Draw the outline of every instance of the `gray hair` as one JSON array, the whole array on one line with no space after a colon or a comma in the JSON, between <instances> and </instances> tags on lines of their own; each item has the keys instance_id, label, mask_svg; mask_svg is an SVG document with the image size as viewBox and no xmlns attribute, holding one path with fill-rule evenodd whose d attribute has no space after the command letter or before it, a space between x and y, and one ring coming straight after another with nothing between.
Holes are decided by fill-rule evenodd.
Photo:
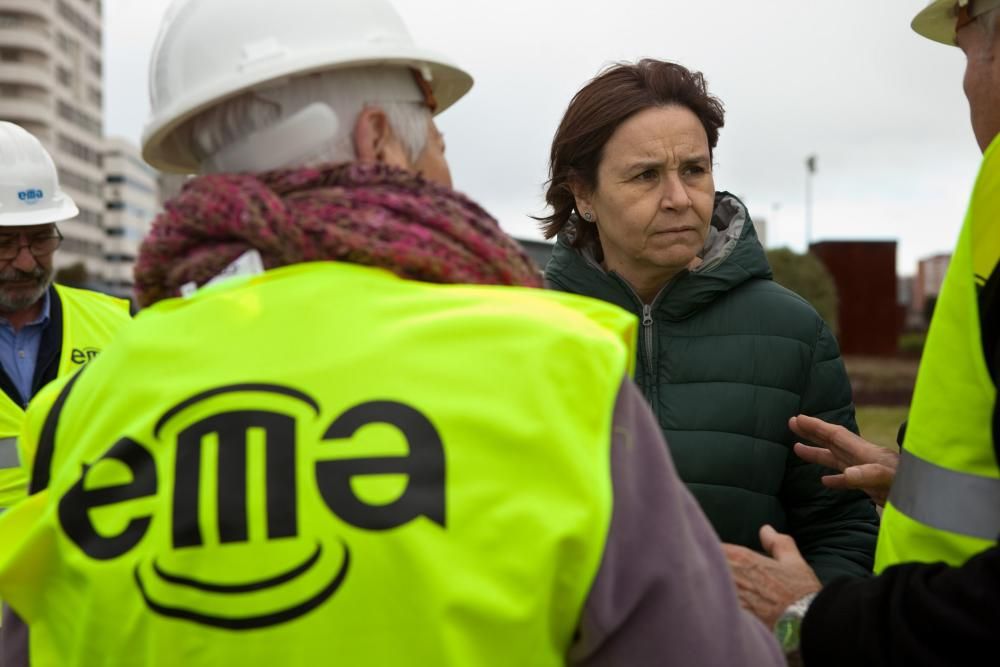
<instances>
[{"instance_id":1,"label":"gray hair","mask_svg":"<svg viewBox=\"0 0 1000 667\"><path fill-rule=\"evenodd\" d=\"M404 67L370 66L323 72L283 81L270 87L254 90L225 101L196 117L191 126L191 144L203 171L261 171L281 167L304 167L326 162L344 162L356 159L352 134L358 115L367 108L376 107L384 111L391 128L407 151L411 161L416 161L426 144L431 113L409 70ZM320 139L290 130L280 138L283 144L293 143L301 146L290 163L275 164L261 151L236 151L256 134L269 130L281 133L281 124L315 103L325 104L333 114L327 136ZM218 157L226 154L240 154L239 158Z\"/></svg>"}]
</instances>

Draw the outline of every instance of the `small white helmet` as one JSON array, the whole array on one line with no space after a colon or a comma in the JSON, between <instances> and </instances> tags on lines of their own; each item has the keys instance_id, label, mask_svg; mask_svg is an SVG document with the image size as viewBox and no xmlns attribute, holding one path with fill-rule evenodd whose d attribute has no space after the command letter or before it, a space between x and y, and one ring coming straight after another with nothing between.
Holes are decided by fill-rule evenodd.
<instances>
[{"instance_id":1,"label":"small white helmet","mask_svg":"<svg viewBox=\"0 0 1000 667\"><path fill-rule=\"evenodd\" d=\"M51 157L37 138L16 124L0 120L0 227L37 225L57 222L75 217L79 212L73 200L61 190L55 165Z\"/></svg>"},{"instance_id":2,"label":"small white helmet","mask_svg":"<svg viewBox=\"0 0 1000 667\"><path fill-rule=\"evenodd\" d=\"M410 67L428 81L438 114L463 96L472 86L472 77L443 57L415 46L400 16L386 0L175 0L168 10L153 48L150 67L151 117L143 131L143 157L149 164L166 171L192 173L199 168L191 149L190 122L198 114L223 101L256 88L265 88L296 76L349 67L368 65L400 65Z\"/></svg>"},{"instance_id":3,"label":"small white helmet","mask_svg":"<svg viewBox=\"0 0 1000 667\"><path fill-rule=\"evenodd\" d=\"M1000 0L933 0L913 19L911 26L917 33L934 41L953 46L956 45L956 27L960 14L970 18L974 18L990 10L1000 7Z\"/></svg>"}]
</instances>

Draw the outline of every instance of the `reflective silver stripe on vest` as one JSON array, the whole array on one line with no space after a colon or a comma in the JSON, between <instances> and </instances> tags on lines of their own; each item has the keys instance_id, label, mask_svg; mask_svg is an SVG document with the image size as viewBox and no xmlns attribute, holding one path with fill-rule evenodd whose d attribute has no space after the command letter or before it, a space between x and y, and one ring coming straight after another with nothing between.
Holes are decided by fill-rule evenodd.
<instances>
[{"instance_id":1,"label":"reflective silver stripe on vest","mask_svg":"<svg viewBox=\"0 0 1000 667\"><path fill-rule=\"evenodd\" d=\"M4 469L19 468L20 462L17 447L17 439L12 436L7 438L0 438L0 470Z\"/></svg>"},{"instance_id":2,"label":"reflective silver stripe on vest","mask_svg":"<svg viewBox=\"0 0 1000 667\"><path fill-rule=\"evenodd\" d=\"M1000 534L1000 479L991 478L953 471L921 459L904 449L889 499L894 508L915 521L939 530L994 541Z\"/></svg>"}]
</instances>

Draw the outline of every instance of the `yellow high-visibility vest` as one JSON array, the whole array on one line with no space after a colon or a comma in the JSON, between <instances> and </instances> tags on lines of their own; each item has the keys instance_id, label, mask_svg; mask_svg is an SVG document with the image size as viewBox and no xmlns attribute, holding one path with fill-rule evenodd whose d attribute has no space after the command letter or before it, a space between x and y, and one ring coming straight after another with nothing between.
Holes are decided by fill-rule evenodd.
<instances>
[{"instance_id":1,"label":"yellow high-visibility vest","mask_svg":"<svg viewBox=\"0 0 1000 667\"><path fill-rule=\"evenodd\" d=\"M45 487L0 518L0 593L29 624L32 666L301 665L562 665L602 557L611 515L610 445L613 407L622 381L632 368L636 318L604 302L534 289L436 285L404 280L382 270L340 263L298 264L208 288L188 299L167 300L143 312L113 345L73 379L52 385L29 411L25 450L51 472Z\"/></svg>"},{"instance_id":2,"label":"yellow high-visibility vest","mask_svg":"<svg viewBox=\"0 0 1000 667\"><path fill-rule=\"evenodd\" d=\"M110 341L119 328L130 320L129 305L127 301L96 292L55 285L62 311L62 337L60 357L58 363L57 377L72 373L89 361ZM24 497L31 471L23 466L17 451L16 440L24 418L24 407L0 391L0 512L9 507Z\"/></svg>"},{"instance_id":3,"label":"yellow high-visibility vest","mask_svg":"<svg viewBox=\"0 0 1000 667\"><path fill-rule=\"evenodd\" d=\"M1000 141L995 141L986 152L957 247L951 261L933 317L920 366L899 468L883 517L876 555L876 572L905 561L944 562L959 566L972 556L996 544L1000 529L1000 474L992 437L992 422L997 393L984 356L977 291L996 270L1000 248Z\"/></svg>"}]
</instances>

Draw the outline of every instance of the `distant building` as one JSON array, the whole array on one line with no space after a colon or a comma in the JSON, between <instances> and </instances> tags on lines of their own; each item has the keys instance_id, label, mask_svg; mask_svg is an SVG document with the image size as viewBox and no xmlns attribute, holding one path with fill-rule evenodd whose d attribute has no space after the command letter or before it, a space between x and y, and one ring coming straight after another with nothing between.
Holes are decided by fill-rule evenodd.
<instances>
[{"instance_id":1,"label":"distant building","mask_svg":"<svg viewBox=\"0 0 1000 667\"><path fill-rule=\"evenodd\" d=\"M913 290L915 279L911 276L900 276L897 280L897 304L908 307L913 301Z\"/></svg>"},{"instance_id":2,"label":"distant building","mask_svg":"<svg viewBox=\"0 0 1000 667\"><path fill-rule=\"evenodd\" d=\"M915 309L914 290L916 279L914 276L899 276L897 283L897 302L904 313L904 318L903 329L906 331L918 331L924 328L924 324L923 315Z\"/></svg>"},{"instance_id":3,"label":"distant building","mask_svg":"<svg viewBox=\"0 0 1000 667\"><path fill-rule=\"evenodd\" d=\"M762 247L767 248L767 232L768 224L766 218L752 218L754 227L758 238Z\"/></svg>"},{"instance_id":4,"label":"distant building","mask_svg":"<svg viewBox=\"0 0 1000 667\"><path fill-rule=\"evenodd\" d=\"M540 269L544 269L552 253L554 247L554 243L548 241L544 241L524 239L516 239Z\"/></svg>"},{"instance_id":5,"label":"distant building","mask_svg":"<svg viewBox=\"0 0 1000 667\"><path fill-rule=\"evenodd\" d=\"M74 266L89 279L102 275L104 269L103 230L103 148L102 13L100 0L0 0L0 119L16 123L38 137L52 156L58 168L62 186L81 209L77 218L58 224L65 239L55 258L56 270Z\"/></svg>"},{"instance_id":6,"label":"distant building","mask_svg":"<svg viewBox=\"0 0 1000 667\"><path fill-rule=\"evenodd\" d=\"M191 177L190 175L161 172L158 177L158 181L160 197L160 205L173 198L179 194L185 182Z\"/></svg>"},{"instance_id":7,"label":"distant building","mask_svg":"<svg viewBox=\"0 0 1000 667\"><path fill-rule=\"evenodd\" d=\"M924 328L928 325L945 277L951 258L951 254L939 254L918 261L917 271L914 281L913 297L911 307L922 319Z\"/></svg>"},{"instance_id":8,"label":"distant building","mask_svg":"<svg viewBox=\"0 0 1000 667\"><path fill-rule=\"evenodd\" d=\"M147 233L159 208L158 172L143 161L137 147L122 139L111 139L107 141L104 162L106 171L104 229L104 252L105 268L103 278L107 291L122 296L131 296L133 284L133 266L137 256L140 243Z\"/></svg>"},{"instance_id":9,"label":"distant building","mask_svg":"<svg viewBox=\"0 0 1000 667\"><path fill-rule=\"evenodd\" d=\"M896 354L903 321L903 309L898 303L898 288L896 268L896 241L830 241L815 243L810 246L810 252L820 259L833 277L838 293L839 341L842 353L855 355L888 356Z\"/></svg>"}]
</instances>

